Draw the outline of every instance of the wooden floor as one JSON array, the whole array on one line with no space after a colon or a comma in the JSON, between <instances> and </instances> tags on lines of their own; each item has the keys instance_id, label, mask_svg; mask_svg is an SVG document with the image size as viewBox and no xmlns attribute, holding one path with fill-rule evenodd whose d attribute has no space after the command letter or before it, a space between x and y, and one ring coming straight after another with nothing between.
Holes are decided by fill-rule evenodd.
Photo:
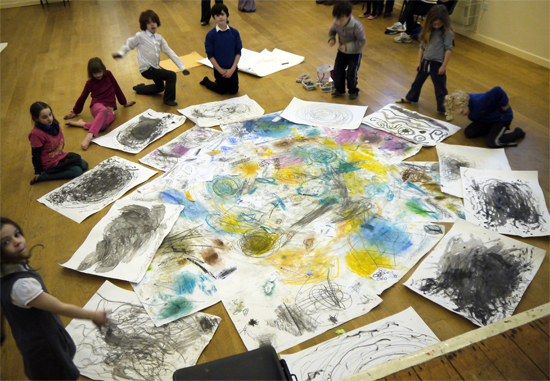
<instances>
[{"instance_id":1,"label":"wooden floor","mask_svg":"<svg viewBox=\"0 0 550 381\"><path fill-rule=\"evenodd\" d=\"M399 380L495 380L548 380L550 375L549 340L549 316L531 322L520 327L509 330L501 334L473 344L448 354L390 375L380 380L388 381Z\"/></svg>"},{"instance_id":2,"label":"wooden floor","mask_svg":"<svg viewBox=\"0 0 550 381\"><path fill-rule=\"evenodd\" d=\"M29 106L39 100L50 104L58 120L71 110L86 81L86 64L91 57L100 57L115 76L129 100L138 101L134 107L119 110L111 129L149 108L177 113L176 109L162 105L162 96L136 96L131 87L144 81L139 73L135 51L116 63L110 56L138 31L138 18L141 11L151 8L159 14L162 24L159 31L179 56L195 51L204 54L204 38L209 28L200 26L200 5L198 1L73 1L65 8L62 3L52 3L43 10L40 6L6 9L0 13L1 41L9 44L1 55L1 214L22 224L29 245L42 243L46 248L37 252L31 263L42 275L51 293L64 301L83 306L105 280L101 278L65 269L58 265L68 260L85 239L92 228L107 212L109 207L77 224L37 202L38 198L64 182L58 181L28 185L34 174L27 135L31 129ZM294 79L302 73L316 74L317 65L333 63L337 51L326 43L328 29L332 23L331 8L308 1L257 1L257 13L247 14L238 12L236 0L226 0L230 13L230 24L240 30L245 48L257 51L276 48L306 56L303 64L263 78L240 74L240 95L248 94L269 113L284 109L294 96L305 100L331 102L330 94L304 90ZM447 70L449 91L459 88L469 92L484 92L499 84L508 93L515 116L513 126L523 127L528 134L518 147L505 150L513 170L536 170L548 204L549 182L549 70L482 44L457 35L455 48ZM390 36L384 35L384 29L395 22L399 9L396 5L392 18L371 20L361 19L368 39L359 73L359 98L353 102L346 98L337 102L370 106L367 113L371 113L405 95L414 78L418 44L397 45ZM384 318L412 306L442 341L477 328L472 323L410 291L400 283L381 294L383 302L370 313L341 326L348 331ZM199 358L200 363L246 351L222 304L218 304L203 311L222 317L222 321L211 343ZM136 156L93 145L85 152L79 150L84 131L74 128L65 128L66 151L79 152L91 167L114 155L134 161L183 132L183 127L172 132ZM193 68L189 77L178 74L177 101L180 107L225 99L206 90L198 84L205 75L212 75L210 68ZM548 254L516 311L522 312L550 301ZM25 379L20 355L9 332L8 337L1 349L1 379ZM427 81L419 104L407 107L438 119L432 83ZM482 139L467 140L461 131L445 141L446 143L484 147ZM292 353L334 337L333 330L286 351ZM436 161L437 156L434 148L424 148L412 161ZM548 237L519 239L548 251ZM91 119L87 105L81 115L86 121ZM468 122L458 118L454 123L464 128ZM128 282L114 281L119 286L130 289ZM359 5L353 10L356 17L362 12ZM189 129L193 124L188 120L184 126Z\"/></svg>"}]
</instances>

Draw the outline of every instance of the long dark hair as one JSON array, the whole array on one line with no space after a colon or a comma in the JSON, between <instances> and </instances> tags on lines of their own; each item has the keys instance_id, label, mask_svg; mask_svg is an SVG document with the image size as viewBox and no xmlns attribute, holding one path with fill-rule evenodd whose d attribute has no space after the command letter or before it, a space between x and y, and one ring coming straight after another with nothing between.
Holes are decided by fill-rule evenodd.
<instances>
[{"instance_id":1,"label":"long dark hair","mask_svg":"<svg viewBox=\"0 0 550 381\"><path fill-rule=\"evenodd\" d=\"M36 124L42 110L46 109L50 109L51 112L54 120L54 124L58 124L58 122L55 117L53 113L53 111L49 105L43 102L39 101L34 103L33 103L30 108L30 112L33 122Z\"/></svg>"},{"instance_id":2,"label":"long dark hair","mask_svg":"<svg viewBox=\"0 0 550 381\"><path fill-rule=\"evenodd\" d=\"M87 70L88 70L88 76L90 80L94 79L93 74L97 73L102 72L104 76L107 74L107 70L100 58L96 57L89 59Z\"/></svg>"},{"instance_id":3,"label":"long dark hair","mask_svg":"<svg viewBox=\"0 0 550 381\"><path fill-rule=\"evenodd\" d=\"M4 217L0 217L0 230L6 225L11 225L15 227L24 238L24 234L20 226L16 223L10 219ZM32 256L32 252L37 246L44 247L42 244L38 244L36 245L35 245L29 249L29 256ZM29 270L35 270L30 267L28 263L28 259L27 259L24 264L25 268ZM3 255L3 245L0 245L0 257L2 253Z\"/></svg>"}]
</instances>

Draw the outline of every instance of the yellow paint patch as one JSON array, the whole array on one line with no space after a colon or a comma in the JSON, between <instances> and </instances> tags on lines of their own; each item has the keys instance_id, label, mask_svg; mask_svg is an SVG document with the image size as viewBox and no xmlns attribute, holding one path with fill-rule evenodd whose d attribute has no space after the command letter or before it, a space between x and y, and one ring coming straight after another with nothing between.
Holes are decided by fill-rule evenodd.
<instances>
[{"instance_id":1,"label":"yellow paint patch","mask_svg":"<svg viewBox=\"0 0 550 381\"><path fill-rule=\"evenodd\" d=\"M188 189L185 193L186 196L189 200L194 202L195 201L191 195L190 191Z\"/></svg>"},{"instance_id":2,"label":"yellow paint patch","mask_svg":"<svg viewBox=\"0 0 550 381\"><path fill-rule=\"evenodd\" d=\"M232 169L233 172L237 172L246 177L257 176L257 171L261 169L260 168L258 164L254 162L249 162L245 163L242 163L238 165Z\"/></svg>"},{"instance_id":3,"label":"yellow paint patch","mask_svg":"<svg viewBox=\"0 0 550 381\"><path fill-rule=\"evenodd\" d=\"M380 254L379 252L372 250L364 249L366 250L356 251L354 250L348 253L345 258L349 269L358 275L364 277L370 276L377 268L381 267L390 269L393 268L391 264L391 258Z\"/></svg>"},{"instance_id":4,"label":"yellow paint patch","mask_svg":"<svg viewBox=\"0 0 550 381\"><path fill-rule=\"evenodd\" d=\"M337 257L316 251L312 252L305 250L295 250L291 251L280 251L266 259L264 263L270 264L278 270L282 276L284 282L288 284L301 284L316 283L329 277L330 280L335 280L339 274L339 261Z\"/></svg>"}]
</instances>

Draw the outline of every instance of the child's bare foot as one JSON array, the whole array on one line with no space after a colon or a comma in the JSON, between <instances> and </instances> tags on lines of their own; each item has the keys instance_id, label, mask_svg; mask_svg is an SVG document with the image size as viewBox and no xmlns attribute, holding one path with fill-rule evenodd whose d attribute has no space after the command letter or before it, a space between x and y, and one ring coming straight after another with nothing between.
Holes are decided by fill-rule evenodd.
<instances>
[{"instance_id":1,"label":"child's bare foot","mask_svg":"<svg viewBox=\"0 0 550 381\"><path fill-rule=\"evenodd\" d=\"M123 106L125 107L130 107L136 104L136 103L135 101L132 101L128 102L128 103Z\"/></svg>"},{"instance_id":2,"label":"child's bare foot","mask_svg":"<svg viewBox=\"0 0 550 381\"><path fill-rule=\"evenodd\" d=\"M81 147L83 150L87 150L89 147L93 138L93 134L92 133L88 133L85 138L81 143Z\"/></svg>"},{"instance_id":3,"label":"child's bare foot","mask_svg":"<svg viewBox=\"0 0 550 381\"><path fill-rule=\"evenodd\" d=\"M66 125L74 127L84 127L85 123L83 119L81 119L77 121L70 121L66 122Z\"/></svg>"}]
</instances>

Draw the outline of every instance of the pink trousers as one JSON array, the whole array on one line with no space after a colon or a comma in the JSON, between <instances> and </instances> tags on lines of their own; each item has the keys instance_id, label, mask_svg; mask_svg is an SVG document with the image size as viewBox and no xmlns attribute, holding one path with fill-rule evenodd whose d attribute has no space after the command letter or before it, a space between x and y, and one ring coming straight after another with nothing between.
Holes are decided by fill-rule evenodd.
<instances>
[{"instance_id":1,"label":"pink trousers","mask_svg":"<svg viewBox=\"0 0 550 381\"><path fill-rule=\"evenodd\" d=\"M114 121L115 117L114 111L106 107L100 103L95 103L91 108L91 113L94 118L94 122L86 122L83 128L93 134L95 138L99 132L104 130Z\"/></svg>"}]
</instances>

